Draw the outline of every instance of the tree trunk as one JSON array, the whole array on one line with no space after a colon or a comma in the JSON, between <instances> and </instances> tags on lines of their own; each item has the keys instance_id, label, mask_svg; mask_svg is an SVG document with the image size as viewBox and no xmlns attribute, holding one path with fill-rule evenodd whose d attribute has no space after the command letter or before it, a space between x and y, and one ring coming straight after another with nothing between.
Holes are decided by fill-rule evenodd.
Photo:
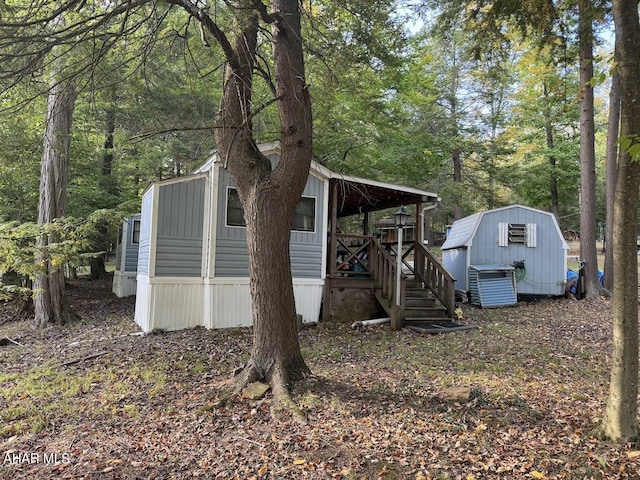
<instances>
[{"instance_id":1,"label":"tree trunk","mask_svg":"<svg viewBox=\"0 0 640 480\"><path fill-rule=\"evenodd\" d=\"M462 180L462 166L461 151L459 148L455 148L452 152L453 170L453 179L454 183L461 184ZM457 202L454 207L454 221L463 218L463 213L462 208L459 202Z\"/></svg>"},{"instance_id":2,"label":"tree trunk","mask_svg":"<svg viewBox=\"0 0 640 480\"><path fill-rule=\"evenodd\" d=\"M105 122L105 138L103 146L103 151L100 163L101 170L101 174L104 178L110 176L112 172L113 162L114 135L115 131L115 106L109 106L106 111Z\"/></svg>"},{"instance_id":3,"label":"tree trunk","mask_svg":"<svg viewBox=\"0 0 640 480\"><path fill-rule=\"evenodd\" d=\"M261 186L256 189L255 198L250 196L245 213L252 221L247 221L247 241L250 254L251 290L253 310L254 338L251 366L261 377L286 384L301 377L309 372L300 352L289 252L289 245L291 214L280 207L280 203L268 189Z\"/></svg>"},{"instance_id":4,"label":"tree trunk","mask_svg":"<svg viewBox=\"0 0 640 480\"><path fill-rule=\"evenodd\" d=\"M620 98L621 94L620 77L619 70L615 68L612 75L611 88L609 100L609 114L607 134L606 155L606 216L605 239L604 280L604 287L611 292L613 291L613 272L614 268L613 255L613 230L614 208L618 150L617 143L619 134L620 114ZM618 56L616 47L615 60Z\"/></svg>"},{"instance_id":5,"label":"tree trunk","mask_svg":"<svg viewBox=\"0 0 640 480\"><path fill-rule=\"evenodd\" d=\"M105 263L104 255L99 255L101 256L91 257L89 261L90 267L90 274L89 276L90 280L96 280L103 279L107 277L107 273Z\"/></svg>"},{"instance_id":6,"label":"tree trunk","mask_svg":"<svg viewBox=\"0 0 640 480\"><path fill-rule=\"evenodd\" d=\"M637 214L640 183L640 164L637 153L634 159L628 150L630 146L638 147L639 140L637 136L640 131L640 52L640 25L637 0L613 0L613 7L616 37L616 44L619 49L619 68L622 94L620 132L622 141L618 161L614 211L613 240L614 279L613 314L613 351L609 394L603 424L605 434L613 440L623 442L637 440L639 435L637 395L638 397L638 281L636 243L637 233Z\"/></svg>"},{"instance_id":7,"label":"tree trunk","mask_svg":"<svg viewBox=\"0 0 640 480\"><path fill-rule=\"evenodd\" d=\"M550 196L550 211L556 218L556 222L560 220L559 198L557 170L557 163L555 155L553 153L549 155L550 172L549 180ZM554 142L551 113L551 108L549 94L547 87L547 83L543 81L543 92L545 100L545 121L546 143L547 147L550 152L553 152Z\"/></svg>"},{"instance_id":8,"label":"tree trunk","mask_svg":"<svg viewBox=\"0 0 640 480\"><path fill-rule=\"evenodd\" d=\"M74 83L70 81L58 82L54 80L48 97L48 101L41 170L38 224L42 225L64 216L66 212L69 159L72 120L76 95ZM61 324L76 316L67 305L63 268L52 264L51 260L45 256L40 259L43 265L44 272L37 275L34 281L34 289L36 293L34 298L35 324L36 328L43 328L52 323ZM38 238L38 247L43 250L58 240L54 234Z\"/></svg>"},{"instance_id":9,"label":"tree trunk","mask_svg":"<svg viewBox=\"0 0 640 480\"><path fill-rule=\"evenodd\" d=\"M594 139L595 135L594 120L594 96L592 84L593 74L593 27L591 2L587 0L578 0L579 14L580 87L579 97L580 109L580 168L581 178L580 193L581 199L580 222L580 247L581 257L584 263L585 294L587 298L599 298L599 290L596 239L596 191L595 154Z\"/></svg>"},{"instance_id":10,"label":"tree trunk","mask_svg":"<svg viewBox=\"0 0 640 480\"><path fill-rule=\"evenodd\" d=\"M237 39L232 56L227 55L228 64L225 81L222 105L216 121L217 150L236 186L244 210L249 258L253 322L253 345L252 354L247 366L237 380L239 386L258 379L269 382L278 399L288 399L287 385L310 372L300 353L289 251L290 231L294 209L300 198L308 177L311 160L311 101L305 79L301 35L300 14L297 0L274 0L272 4L273 52L276 96L281 124L281 152L279 164L273 169L268 159L259 152L252 131L252 83L257 41L258 18L254 10L238 10L242 33ZM254 5L249 1L246 6Z\"/></svg>"},{"instance_id":11,"label":"tree trunk","mask_svg":"<svg viewBox=\"0 0 640 480\"><path fill-rule=\"evenodd\" d=\"M113 156L116 112L115 104L116 100L116 95L115 90L111 92L112 98L112 104L108 106L105 112L105 137L102 154L100 161L100 168L101 174L99 182L100 187L107 195L113 195L115 192L112 175L114 155ZM100 255L89 259L90 271L89 280L95 280L107 278L107 273L105 265L105 254ZM108 229L105 223L96 226L96 232L94 237L93 246L94 250L105 251L109 250L109 244Z\"/></svg>"}]
</instances>

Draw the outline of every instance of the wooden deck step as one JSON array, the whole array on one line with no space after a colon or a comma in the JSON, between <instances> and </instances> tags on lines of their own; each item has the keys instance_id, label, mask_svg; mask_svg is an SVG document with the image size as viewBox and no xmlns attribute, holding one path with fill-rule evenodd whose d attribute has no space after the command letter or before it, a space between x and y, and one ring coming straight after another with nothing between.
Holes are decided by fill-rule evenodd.
<instances>
[{"instance_id":1,"label":"wooden deck step","mask_svg":"<svg viewBox=\"0 0 640 480\"><path fill-rule=\"evenodd\" d=\"M405 316L410 317L419 315L423 314L429 316L440 316L446 314L446 310L443 306L439 305L417 305L413 306L405 306Z\"/></svg>"},{"instance_id":2,"label":"wooden deck step","mask_svg":"<svg viewBox=\"0 0 640 480\"><path fill-rule=\"evenodd\" d=\"M447 314L446 308L438 301L430 290L423 288L422 282L416 281L408 281L405 285L405 317L403 322L403 326L411 327L413 325L430 325L447 324L453 321Z\"/></svg>"},{"instance_id":3,"label":"wooden deck step","mask_svg":"<svg viewBox=\"0 0 640 480\"><path fill-rule=\"evenodd\" d=\"M439 308L435 298L406 297L405 298L405 305L407 309L412 308L418 307L429 308Z\"/></svg>"}]
</instances>

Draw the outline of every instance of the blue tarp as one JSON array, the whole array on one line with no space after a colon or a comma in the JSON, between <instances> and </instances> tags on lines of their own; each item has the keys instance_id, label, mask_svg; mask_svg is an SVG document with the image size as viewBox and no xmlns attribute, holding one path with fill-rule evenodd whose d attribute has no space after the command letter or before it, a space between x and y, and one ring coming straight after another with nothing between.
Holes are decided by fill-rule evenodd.
<instances>
[{"instance_id":1,"label":"blue tarp","mask_svg":"<svg viewBox=\"0 0 640 480\"><path fill-rule=\"evenodd\" d=\"M570 269L568 270L567 271L567 283L574 279L578 279L579 275L578 273ZM569 291L574 295L577 291L577 282L574 282L569 289ZM598 271L598 280L601 286L602 284L603 286L604 276L604 275L602 271Z\"/></svg>"}]
</instances>

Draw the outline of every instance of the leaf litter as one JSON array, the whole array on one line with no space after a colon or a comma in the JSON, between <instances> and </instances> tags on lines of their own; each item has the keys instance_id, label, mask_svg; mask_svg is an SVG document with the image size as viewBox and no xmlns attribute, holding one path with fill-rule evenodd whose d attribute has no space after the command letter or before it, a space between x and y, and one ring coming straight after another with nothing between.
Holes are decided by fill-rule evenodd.
<instances>
[{"instance_id":1,"label":"leaf litter","mask_svg":"<svg viewBox=\"0 0 640 480\"><path fill-rule=\"evenodd\" d=\"M209 331L203 328L141 335L133 321L135 299L116 299L110 292L110 281L90 282L82 278L71 283L68 295L82 320L72 325L36 331L25 321L0 320L0 337L20 338L20 343L0 346L0 410L0 479L185 479L190 478L253 479L640 479L640 445L617 445L601 439L598 433L607 393L611 351L611 304L607 301L546 300L486 311L466 304L462 308L466 323L477 328L443 335L420 335L407 329L392 333L386 325L353 330L346 325L323 324L301 331L301 348L313 375L293 387L293 398L309 416L308 426L286 419L272 420L270 391L258 401L238 398L223 408L213 407L221 386L248 358L251 346L251 329Z\"/></svg>"}]
</instances>

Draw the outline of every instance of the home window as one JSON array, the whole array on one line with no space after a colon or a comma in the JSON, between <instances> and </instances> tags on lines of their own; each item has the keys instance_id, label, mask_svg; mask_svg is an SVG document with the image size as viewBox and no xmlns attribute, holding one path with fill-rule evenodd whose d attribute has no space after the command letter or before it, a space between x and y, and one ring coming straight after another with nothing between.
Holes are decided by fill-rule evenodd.
<instances>
[{"instance_id":1,"label":"home window","mask_svg":"<svg viewBox=\"0 0 640 480\"><path fill-rule=\"evenodd\" d=\"M140 237L141 221L139 220L134 220L133 224L132 237L132 243L137 245L140 241Z\"/></svg>"},{"instance_id":2,"label":"home window","mask_svg":"<svg viewBox=\"0 0 640 480\"><path fill-rule=\"evenodd\" d=\"M499 232L498 245L502 247L513 246L525 246L531 248L535 248L537 245L537 231L536 224L532 223L525 224L521 223L499 223Z\"/></svg>"},{"instance_id":3,"label":"home window","mask_svg":"<svg viewBox=\"0 0 640 480\"><path fill-rule=\"evenodd\" d=\"M315 204L316 206L315 198L309 197L302 197L296 206L292 223L292 230L307 232L313 232L315 229Z\"/></svg>"},{"instance_id":4,"label":"home window","mask_svg":"<svg viewBox=\"0 0 640 480\"><path fill-rule=\"evenodd\" d=\"M315 232L316 199L312 197L302 197L296 207L294 213L292 224L292 230L306 232ZM236 189L232 188L228 188L227 201L227 226L233 226L242 227L246 226L241 203Z\"/></svg>"},{"instance_id":5,"label":"home window","mask_svg":"<svg viewBox=\"0 0 640 480\"><path fill-rule=\"evenodd\" d=\"M243 210L238 194L236 189L232 188L228 188L227 197L227 226L235 226L244 227L246 224L244 219Z\"/></svg>"}]
</instances>

